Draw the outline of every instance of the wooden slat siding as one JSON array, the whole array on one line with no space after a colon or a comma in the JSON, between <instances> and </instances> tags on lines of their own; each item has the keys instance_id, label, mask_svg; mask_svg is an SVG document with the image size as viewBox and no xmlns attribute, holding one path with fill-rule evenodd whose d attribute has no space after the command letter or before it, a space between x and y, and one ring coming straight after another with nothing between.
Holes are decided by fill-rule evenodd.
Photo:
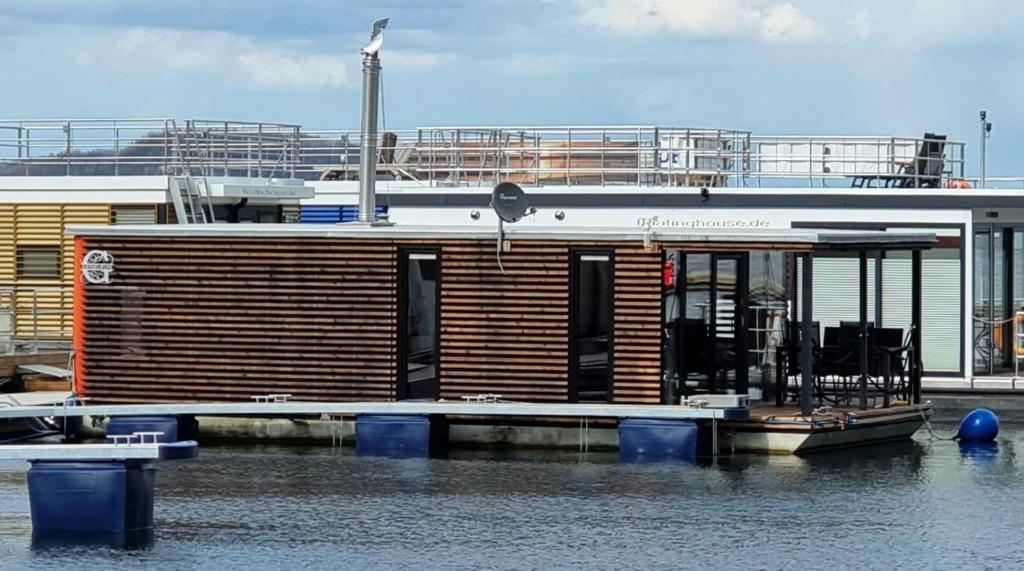
<instances>
[{"instance_id":1,"label":"wooden slat siding","mask_svg":"<svg viewBox=\"0 0 1024 571\"><path fill-rule=\"evenodd\" d=\"M462 241L447 243L442 247L441 363L441 397L451 399L483 393L497 393L514 400L564 402L568 400L569 248L567 244L517 240L501 257L504 275L497 264L495 241Z\"/></svg>"},{"instance_id":2,"label":"wooden slat siding","mask_svg":"<svg viewBox=\"0 0 1024 571\"><path fill-rule=\"evenodd\" d=\"M87 395L101 402L154 402L246 400L255 393L287 392L306 400L387 400L394 397L396 350L396 259L399 246L442 246L441 397L451 399L482 393L499 393L516 400L562 402L568 399L569 248L615 249L613 400L622 403L659 403L661 374L661 253L636 243L578 243L517 240L502 256L505 274L497 266L493 240L428 241L309 238L88 238L86 248L107 248L115 257L114 285L86 287L85 338ZM749 246L726 244L672 245L690 250L746 250Z\"/></svg>"},{"instance_id":3,"label":"wooden slat siding","mask_svg":"<svg viewBox=\"0 0 1024 571\"><path fill-rule=\"evenodd\" d=\"M64 333L70 331L73 300L71 289L73 274L73 238L64 235L65 226L73 224L105 224L110 222L110 206L101 204L0 204L0 282L16 282L18 315L16 323L18 335L28 337L34 333L33 323L38 323L40 337L51 339L66 339ZM36 277L17 279L17 250L18 246L55 246L61 249L61 274L56 277ZM32 319L32 296L30 292L33 288L54 288L50 291L37 293L37 306L43 313Z\"/></svg>"},{"instance_id":4,"label":"wooden slat siding","mask_svg":"<svg viewBox=\"0 0 1024 571\"><path fill-rule=\"evenodd\" d=\"M86 249L107 249L115 258L114 283L106 286L85 285L85 394L99 402L247 401L252 394L289 393L302 400L388 400L393 398L395 371L395 247L393 243L319 239L249 238L245 239L119 238L87 238Z\"/></svg>"},{"instance_id":5,"label":"wooden slat siding","mask_svg":"<svg viewBox=\"0 0 1024 571\"><path fill-rule=\"evenodd\" d=\"M662 261L661 251L646 251L641 244L618 246L615 253L614 364L613 400L617 403L644 404L659 404L661 399L661 299Z\"/></svg>"}]
</instances>

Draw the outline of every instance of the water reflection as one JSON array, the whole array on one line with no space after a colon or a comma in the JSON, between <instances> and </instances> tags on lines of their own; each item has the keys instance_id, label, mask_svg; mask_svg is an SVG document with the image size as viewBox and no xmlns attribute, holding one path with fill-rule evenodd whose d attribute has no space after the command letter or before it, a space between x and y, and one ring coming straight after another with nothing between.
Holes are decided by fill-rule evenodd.
<instances>
[{"instance_id":1,"label":"water reflection","mask_svg":"<svg viewBox=\"0 0 1024 571\"><path fill-rule=\"evenodd\" d=\"M33 531L31 539L32 550L44 552L48 550L64 551L70 548L104 548L116 550L144 550L152 548L154 543L154 534L153 529L127 532L82 532L60 531Z\"/></svg>"},{"instance_id":2,"label":"water reflection","mask_svg":"<svg viewBox=\"0 0 1024 571\"><path fill-rule=\"evenodd\" d=\"M155 508L156 540L96 542L97 538L49 538L32 536L24 480L0 478L0 549L4 568L211 568L284 569L308 567L369 568L604 569L694 567L818 567L835 560L849 567L877 568L895 560L905 568L956 567L1009 567L1024 558L1024 547L1004 540L1019 531L1024 502L1016 492L1023 476L1013 455L1016 433L1007 433L996 450L966 450L951 442L905 442L805 456L722 456L710 467L671 463L619 463L617 452L455 450L448 460L360 458L349 449L280 446L206 447L195 463L168 463L160 469Z\"/></svg>"},{"instance_id":3,"label":"water reflection","mask_svg":"<svg viewBox=\"0 0 1024 571\"><path fill-rule=\"evenodd\" d=\"M998 442L959 442L958 445L961 456L967 464L976 466L995 463L1000 454L1000 448Z\"/></svg>"}]
</instances>

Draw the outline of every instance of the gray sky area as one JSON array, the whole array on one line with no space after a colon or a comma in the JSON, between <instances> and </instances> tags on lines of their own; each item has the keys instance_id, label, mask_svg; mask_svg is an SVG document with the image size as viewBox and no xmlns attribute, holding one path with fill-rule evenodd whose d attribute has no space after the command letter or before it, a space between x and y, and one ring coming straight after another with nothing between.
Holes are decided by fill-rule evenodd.
<instances>
[{"instance_id":1,"label":"gray sky area","mask_svg":"<svg viewBox=\"0 0 1024 571\"><path fill-rule=\"evenodd\" d=\"M394 128L447 124L644 124L740 129L779 134L886 134L917 137L930 130L968 143L969 174L977 174L978 109L986 108L995 125L989 147L989 175L1024 175L1020 153L1024 136L1023 2L1015 0L381 0L244 0L0 0L0 53L5 79L0 101L4 118L124 116L164 116L296 122L310 128L358 128L359 52L374 17L391 16L383 53L386 123Z\"/></svg>"}]
</instances>

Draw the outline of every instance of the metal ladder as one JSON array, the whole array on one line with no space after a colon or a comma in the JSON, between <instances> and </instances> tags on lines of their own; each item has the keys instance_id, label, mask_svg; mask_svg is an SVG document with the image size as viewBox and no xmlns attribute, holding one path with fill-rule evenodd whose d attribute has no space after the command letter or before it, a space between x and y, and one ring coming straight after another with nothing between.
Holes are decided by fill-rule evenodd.
<instances>
[{"instance_id":1,"label":"metal ladder","mask_svg":"<svg viewBox=\"0 0 1024 571\"><path fill-rule=\"evenodd\" d=\"M178 224L215 223L215 218L209 185L205 174L201 176L193 176L193 168L189 160L193 154L202 159L202 149L198 148L198 135L192 122L187 121L183 132L172 118L171 125L174 132L175 152L181 160L180 170L184 176L173 176L170 180L170 192Z\"/></svg>"},{"instance_id":2,"label":"metal ladder","mask_svg":"<svg viewBox=\"0 0 1024 571\"><path fill-rule=\"evenodd\" d=\"M181 177L175 176L170 179L170 192L178 224L190 224L211 223L215 222L213 207L208 182L205 177L195 177L188 175Z\"/></svg>"}]
</instances>

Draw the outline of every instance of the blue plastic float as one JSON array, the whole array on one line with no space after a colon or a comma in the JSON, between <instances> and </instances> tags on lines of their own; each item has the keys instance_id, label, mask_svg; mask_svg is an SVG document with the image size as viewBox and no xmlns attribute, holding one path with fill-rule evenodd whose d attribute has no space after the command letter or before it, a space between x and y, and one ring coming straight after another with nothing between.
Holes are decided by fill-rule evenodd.
<instances>
[{"instance_id":1,"label":"blue plastic float","mask_svg":"<svg viewBox=\"0 0 1024 571\"><path fill-rule=\"evenodd\" d=\"M988 408L980 408L972 411L966 415L960 424L956 438L963 442L991 442L995 440L999 432L999 422L997 414Z\"/></svg>"}]
</instances>

